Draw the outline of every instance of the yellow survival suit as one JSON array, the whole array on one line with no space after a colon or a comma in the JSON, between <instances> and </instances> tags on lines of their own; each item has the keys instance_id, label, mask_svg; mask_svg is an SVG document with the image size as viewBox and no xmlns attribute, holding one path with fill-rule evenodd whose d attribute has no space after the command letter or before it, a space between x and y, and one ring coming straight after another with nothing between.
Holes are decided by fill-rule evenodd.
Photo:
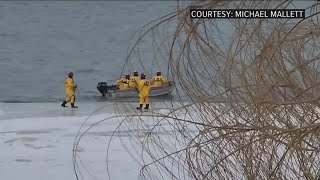
<instances>
[{"instance_id":1,"label":"yellow survival suit","mask_svg":"<svg viewBox=\"0 0 320 180\"><path fill-rule=\"evenodd\" d=\"M126 75L125 78L123 78L119 80L118 79L115 84L118 88L119 87L120 90L125 90L129 89L130 75Z\"/></svg>"},{"instance_id":2,"label":"yellow survival suit","mask_svg":"<svg viewBox=\"0 0 320 180\"><path fill-rule=\"evenodd\" d=\"M165 83L167 83L167 81L161 74L161 72L157 72L156 76L153 77L151 81L152 87L158 87L164 84Z\"/></svg>"},{"instance_id":3,"label":"yellow survival suit","mask_svg":"<svg viewBox=\"0 0 320 180\"><path fill-rule=\"evenodd\" d=\"M69 102L71 103L71 107L74 108L78 108L78 107L74 105L75 101L75 89L77 88L77 84L76 86L73 79L73 74L71 71L69 74L68 72L68 77L65 81L65 86L66 100L60 105L63 107L68 107L65 105Z\"/></svg>"},{"instance_id":4,"label":"yellow survival suit","mask_svg":"<svg viewBox=\"0 0 320 180\"><path fill-rule=\"evenodd\" d=\"M146 76L145 74L141 74L141 79L137 81L137 85L139 93L139 104L140 106L136 108L138 109L142 109L143 104L147 104L146 105L145 109L149 109L149 95L151 87L151 84L149 80L146 80Z\"/></svg>"},{"instance_id":5,"label":"yellow survival suit","mask_svg":"<svg viewBox=\"0 0 320 180\"><path fill-rule=\"evenodd\" d=\"M140 80L138 73L138 72L135 71L133 75L133 76L130 77L129 87L134 89L137 88L137 81Z\"/></svg>"}]
</instances>

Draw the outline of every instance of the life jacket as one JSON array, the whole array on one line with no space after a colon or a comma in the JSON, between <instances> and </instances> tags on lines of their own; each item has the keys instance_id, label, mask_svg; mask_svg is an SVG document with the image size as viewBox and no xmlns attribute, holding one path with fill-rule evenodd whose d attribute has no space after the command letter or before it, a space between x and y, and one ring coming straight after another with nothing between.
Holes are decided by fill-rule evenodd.
<instances>
[{"instance_id":1,"label":"life jacket","mask_svg":"<svg viewBox=\"0 0 320 180\"><path fill-rule=\"evenodd\" d=\"M65 90L66 94L70 95L70 96L74 95L75 91L74 85L75 87L74 80L72 78L68 77L65 81Z\"/></svg>"},{"instance_id":2,"label":"life jacket","mask_svg":"<svg viewBox=\"0 0 320 180\"><path fill-rule=\"evenodd\" d=\"M120 90L125 90L129 88L129 80L128 80L124 78L121 79L116 81L115 85L118 87L119 87Z\"/></svg>"},{"instance_id":3,"label":"life jacket","mask_svg":"<svg viewBox=\"0 0 320 180\"><path fill-rule=\"evenodd\" d=\"M165 78L162 76L154 76L152 80L152 87L156 87L160 86L165 82L166 82Z\"/></svg>"},{"instance_id":4,"label":"life jacket","mask_svg":"<svg viewBox=\"0 0 320 180\"><path fill-rule=\"evenodd\" d=\"M125 79L124 79L120 82L127 84L129 84L129 81L131 80Z\"/></svg>"},{"instance_id":5,"label":"life jacket","mask_svg":"<svg viewBox=\"0 0 320 180\"><path fill-rule=\"evenodd\" d=\"M137 86L137 81L140 80L139 76L131 76L129 84L130 89L131 88L136 88Z\"/></svg>"},{"instance_id":6,"label":"life jacket","mask_svg":"<svg viewBox=\"0 0 320 180\"><path fill-rule=\"evenodd\" d=\"M127 79L122 79L120 84L119 87L120 90L125 90L129 89L129 80Z\"/></svg>"},{"instance_id":7,"label":"life jacket","mask_svg":"<svg viewBox=\"0 0 320 180\"><path fill-rule=\"evenodd\" d=\"M139 96L149 96L149 92L150 92L151 85L150 81L145 79L140 79L142 80L138 80L137 83L139 92Z\"/></svg>"}]
</instances>

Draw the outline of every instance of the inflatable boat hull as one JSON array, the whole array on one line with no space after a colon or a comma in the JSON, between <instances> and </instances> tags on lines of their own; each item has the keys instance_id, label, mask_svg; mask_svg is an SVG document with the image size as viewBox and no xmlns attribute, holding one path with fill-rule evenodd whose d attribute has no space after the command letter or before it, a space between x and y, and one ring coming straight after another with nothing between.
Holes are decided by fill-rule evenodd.
<instances>
[{"instance_id":1,"label":"inflatable boat hull","mask_svg":"<svg viewBox=\"0 0 320 180\"><path fill-rule=\"evenodd\" d=\"M132 97L136 97L138 96L138 92L136 89L122 90L117 89L115 86L108 86L106 82L99 82L97 86L97 88L102 95L103 96L114 97L121 98ZM169 82L168 84L160 86L161 87L152 87L150 91L150 95L148 96L152 97L161 96L171 94L174 88L174 84L173 82Z\"/></svg>"}]
</instances>

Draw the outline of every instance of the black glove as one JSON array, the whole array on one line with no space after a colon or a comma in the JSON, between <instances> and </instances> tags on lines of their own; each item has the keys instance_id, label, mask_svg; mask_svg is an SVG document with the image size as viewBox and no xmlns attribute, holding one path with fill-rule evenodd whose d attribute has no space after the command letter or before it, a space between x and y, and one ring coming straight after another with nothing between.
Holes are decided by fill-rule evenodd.
<instances>
[{"instance_id":1,"label":"black glove","mask_svg":"<svg viewBox=\"0 0 320 180\"><path fill-rule=\"evenodd\" d=\"M77 86L77 85L75 85L74 87L76 90Z\"/></svg>"}]
</instances>

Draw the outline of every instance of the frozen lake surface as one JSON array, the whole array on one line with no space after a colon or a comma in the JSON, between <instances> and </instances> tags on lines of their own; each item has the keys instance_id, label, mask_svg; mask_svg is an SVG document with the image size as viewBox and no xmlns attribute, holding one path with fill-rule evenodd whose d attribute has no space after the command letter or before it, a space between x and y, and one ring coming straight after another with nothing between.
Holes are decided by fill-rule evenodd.
<instances>
[{"instance_id":1,"label":"frozen lake surface","mask_svg":"<svg viewBox=\"0 0 320 180\"><path fill-rule=\"evenodd\" d=\"M91 113L100 107L104 107L93 116L89 118L82 128L82 132L96 122L106 118L114 116L116 112L112 103L79 103L79 109L63 108L56 103L3 103L0 107L0 147L1 151L0 160L0 169L1 179L12 180L24 179L29 180L67 180L76 179L73 167L73 145L77 134L82 124ZM108 179L106 158L108 146L108 142L113 132L120 123L119 118L108 119L91 129L81 141L77 150L81 162L77 159L84 179ZM141 167L138 164L127 151L126 148L130 149L135 148L129 133L129 132L119 130L112 139L109 149L108 160L108 171L111 179L120 180L139 179L139 171ZM86 171L81 165L85 165Z\"/></svg>"}]
</instances>

